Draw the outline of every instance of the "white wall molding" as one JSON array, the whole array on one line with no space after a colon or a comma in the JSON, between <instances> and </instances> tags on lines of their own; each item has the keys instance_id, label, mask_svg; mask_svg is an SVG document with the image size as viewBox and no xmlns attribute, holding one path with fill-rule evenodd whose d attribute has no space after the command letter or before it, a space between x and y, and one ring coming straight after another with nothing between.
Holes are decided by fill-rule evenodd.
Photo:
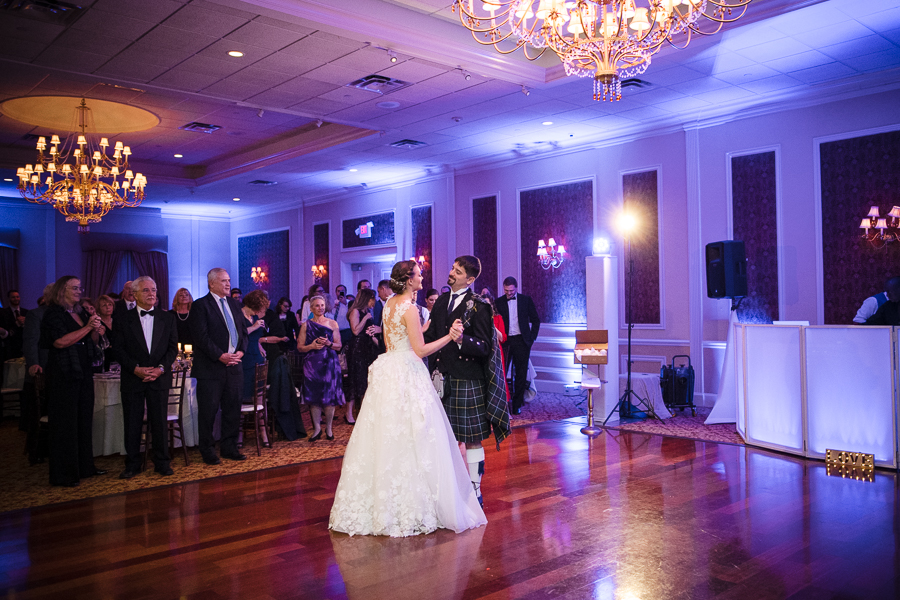
<instances>
[{"instance_id":1,"label":"white wall molding","mask_svg":"<svg viewBox=\"0 0 900 600\"><path fill-rule=\"evenodd\" d=\"M699 129L689 127L685 132L685 145L687 220L688 280L690 319L689 323L690 339L690 356L696 357L695 378L695 392L704 393L704 361L699 359L702 355L703 331L703 290L705 261L700 261L704 254L701 211L701 167Z\"/></svg>"}]
</instances>

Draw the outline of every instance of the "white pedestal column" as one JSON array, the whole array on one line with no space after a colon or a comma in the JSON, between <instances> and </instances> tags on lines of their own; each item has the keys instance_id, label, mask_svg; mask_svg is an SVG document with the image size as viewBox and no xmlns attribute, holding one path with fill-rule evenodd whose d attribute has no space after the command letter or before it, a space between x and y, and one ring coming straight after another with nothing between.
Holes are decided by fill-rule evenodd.
<instances>
[{"instance_id":1,"label":"white pedestal column","mask_svg":"<svg viewBox=\"0 0 900 600\"><path fill-rule=\"evenodd\" d=\"M608 365L586 365L585 370L590 369L602 380L608 381L600 390L594 393L594 418L597 423L601 423L616 405L619 395L618 377L619 373L619 351L618 262L615 256L591 256L586 258L586 275L587 329L606 329L609 333ZM619 418L617 412L609 422L617 422Z\"/></svg>"}]
</instances>

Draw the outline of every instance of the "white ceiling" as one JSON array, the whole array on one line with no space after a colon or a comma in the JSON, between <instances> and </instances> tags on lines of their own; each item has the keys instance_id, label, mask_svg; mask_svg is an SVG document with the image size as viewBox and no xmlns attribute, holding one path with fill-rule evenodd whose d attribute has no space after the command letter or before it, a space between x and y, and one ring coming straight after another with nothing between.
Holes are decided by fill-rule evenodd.
<instances>
[{"instance_id":1,"label":"white ceiling","mask_svg":"<svg viewBox=\"0 0 900 600\"><path fill-rule=\"evenodd\" d=\"M687 49L662 51L642 77L650 87L624 89L621 102L604 103L591 100L591 80L566 78L557 60L546 56L534 63L478 45L449 10L450 0L153 0L86 0L86 10L71 25L48 24L0 10L0 98L56 94L115 100L140 106L158 115L162 122L152 130L121 135L149 180L147 206L194 214L256 210L290 202L318 202L363 184L372 187L526 155L592 145L690 123L819 102L895 88L900 84L900 0L835 0L821 1L755 0L742 20L713 37L694 40ZM33 143L22 136L49 132L1 116L0 121L0 166L5 177L34 158ZM384 96L346 86L348 82L373 73L400 79L413 85ZM212 134L185 132L177 128L193 120L223 127ZM427 143L414 149L389 146L403 138ZM278 181L273 186L251 186L249 180ZM230 49L244 52L242 59L227 56ZM397 53L398 63L390 63L387 48ZM0 193L18 195L8 182ZM395 109L378 106L386 101L398 104Z\"/></svg>"}]
</instances>

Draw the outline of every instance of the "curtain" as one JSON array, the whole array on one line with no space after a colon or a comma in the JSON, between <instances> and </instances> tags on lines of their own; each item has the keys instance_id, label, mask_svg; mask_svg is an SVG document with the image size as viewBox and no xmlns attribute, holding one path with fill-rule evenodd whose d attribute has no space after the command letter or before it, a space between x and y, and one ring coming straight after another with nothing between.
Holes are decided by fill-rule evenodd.
<instances>
[{"instance_id":1,"label":"curtain","mask_svg":"<svg viewBox=\"0 0 900 600\"><path fill-rule=\"evenodd\" d=\"M0 246L0 305L6 306L8 293L11 289L18 289L18 279L17 250L6 246ZM23 299L23 304L27 305L29 303Z\"/></svg>"},{"instance_id":2,"label":"curtain","mask_svg":"<svg viewBox=\"0 0 900 600\"><path fill-rule=\"evenodd\" d=\"M166 253L157 251L152 251L148 252L132 252L132 257L139 273L153 278L157 285L157 294L158 302L157 306L167 310L169 306L168 284L169 278L168 262Z\"/></svg>"},{"instance_id":3,"label":"curtain","mask_svg":"<svg viewBox=\"0 0 900 600\"><path fill-rule=\"evenodd\" d=\"M116 277L124 253L120 251L92 250L84 253L84 278L82 282L86 296L94 300L99 296L111 291L111 287Z\"/></svg>"}]
</instances>

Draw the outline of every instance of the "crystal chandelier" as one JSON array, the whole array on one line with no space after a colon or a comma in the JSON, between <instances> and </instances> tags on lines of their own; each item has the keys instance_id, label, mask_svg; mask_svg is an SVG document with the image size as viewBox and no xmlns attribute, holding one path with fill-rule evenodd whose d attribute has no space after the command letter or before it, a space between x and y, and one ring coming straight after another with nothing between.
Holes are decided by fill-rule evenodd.
<instances>
[{"instance_id":1,"label":"crystal chandelier","mask_svg":"<svg viewBox=\"0 0 900 600\"><path fill-rule=\"evenodd\" d=\"M879 206L871 206L870 210L867 216L863 218L859 228L865 230L861 238L876 248L882 248L888 243L900 241L900 207L894 205L885 217L880 217Z\"/></svg>"},{"instance_id":2,"label":"crystal chandelier","mask_svg":"<svg viewBox=\"0 0 900 600\"><path fill-rule=\"evenodd\" d=\"M458 10L461 23L468 28L479 43L493 46L501 53L508 54L522 47L528 60L536 60L548 47L557 54L563 63L567 75L594 78L594 100L619 100L621 96L621 80L641 75L650 65L652 56L666 43L678 47L675 37L681 37L681 47L687 46L693 34L708 35L717 33L723 24L735 21L742 16L751 0L458 0L454 0L452 11Z\"/></svg>"},{"instance_id":3,"label":"crystal chandelier","mask_svg":"<svg viewBox=\"0 0 900 600\"><path fill-rule=\"evenodd\" d=\"M71 222L78 222L78 232L85 233L89 231L89 224L99 222L112 208L137 207L145 197L146 178L140 173L134 174L129 167L130 148L116 140L111 157L107 153L108 139L104 137L97 141L86 135L86 130L94 130L91 110L82 98L81 105L75 108L75 121L71 130L81 129L80 135L71 135L61 142L59 135L52 135L48 146L46 137L39 137L36 147L38 151L36 164L18 168L18 188L24 198L32 202L52 205Z\"/></svg>"}]
</instances>

